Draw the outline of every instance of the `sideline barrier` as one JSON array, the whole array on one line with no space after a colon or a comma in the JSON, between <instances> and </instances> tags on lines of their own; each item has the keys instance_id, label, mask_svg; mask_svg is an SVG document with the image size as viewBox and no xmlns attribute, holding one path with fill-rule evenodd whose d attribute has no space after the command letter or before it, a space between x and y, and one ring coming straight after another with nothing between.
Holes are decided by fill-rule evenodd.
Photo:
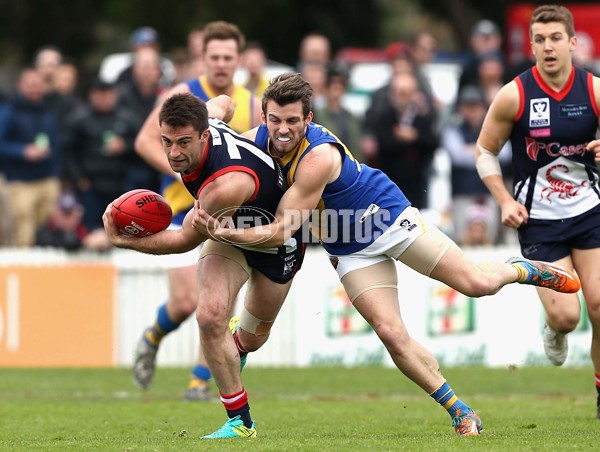
<instances>
[{"instance_id":1,"label":"sideline barrier","mask_svg":"<svg viewBox=\"0 0 600 452\"><path fill-rule=\"evenodd\" d=\"M116 269L111 264L68 264L34 266L14 265L0 268L0 293L4 294L0 300L0 365L18 367L38 366L43 367L69 366L88 367L103 367L116 365L116 317L114 313L115 301Z\"/></svg>"},{"instance_id":2,"label":"sideline barrier","mask_svg":"<svg viewBox=\"0 0 600 452\"><path fill-rule=\"evenodd\" d=\"M70 254L54 250L0 250L0 366L131 366L135 345L142 332L155 318L157 308L166 300L167 281L161 259L126 250L116 250L103 254ZM471 299L398 263L399 297L403 319L412 337L435 353L441 366L470 365L506 366L511 365L550 365L543 352L542 335L544 313L534 287L515 284L509 285L493 296ZM393 365L382 344L349 302L324 251L317 247L310 247L302 270L298 273L266 345L250 357L253 366L359 365ZM166 338L158 351L159 366L191 366L196 358L198 343L197 327L193 315L177 331ZM570 349L566 366L590 366L591 329L585 311L579 326L569 337ZM520 252L513 248L485 248L465 251L475 261L503 260Z\"/></svg>"}]
</instances>

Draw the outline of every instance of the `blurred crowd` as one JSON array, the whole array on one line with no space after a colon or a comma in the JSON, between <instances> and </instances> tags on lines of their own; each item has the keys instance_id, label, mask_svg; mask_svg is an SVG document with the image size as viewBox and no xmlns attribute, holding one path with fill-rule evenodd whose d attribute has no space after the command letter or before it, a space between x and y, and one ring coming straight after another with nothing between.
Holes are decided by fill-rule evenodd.
<instances>
[{"instance_id":1,"label":"blurred crowd","mask_svg":"<svg viewBox=\"0 0 600 452\"><path fill-rule=\"evenodd\" d=\"M31 65L21 70L12 92L4 93L0 101L0 247L50 246L73 250L83 248L106 251L110 246L103 232L101 216L107 204L127 190L142 188L159 191L161 174L137 155L134 146L135 137L163 91L177 83L200 76L204 72L203 27L190 30L186 45L165 53L161 48L157 30L144 26L131 33L128 51L107 56L102 62L94 79L82 87L77 63L52 44L41 46L31 58ZM455 105L443 105L434 95L424 69L428 64L436 62L438 42L433 32L421 31L407 41L391 43L385 50L392 74L387 84L371 93L368 109L360 116L346 108L344 101L349 89L349 67L335 60L328 36L318 32L308 33L299 44L297 69L314 88L313 106L315 121L327 127L343 141L358 160L382 169L404 192L417 208L427 210L430 198L429 191L435 153L443 153L450 163L449 183L452 201L441 217L441 225L459 244L472 246L500 244L506 241L506 232L500 223L498 208L476 172L474 147L489 103L502 85L533 64L531 60L507 62L502 51L502 35L497 25L487 19L475 23L471 33L471 47L460 62L462 66ZM266 72L268 56L260 42L247 41L241 56L245 86L259 98L268 84ZM579 43L574 62L597 74L592 40L578 34ZM509 185L511 151L508 146L499 154Z\"/></svg>"}]
</instances>

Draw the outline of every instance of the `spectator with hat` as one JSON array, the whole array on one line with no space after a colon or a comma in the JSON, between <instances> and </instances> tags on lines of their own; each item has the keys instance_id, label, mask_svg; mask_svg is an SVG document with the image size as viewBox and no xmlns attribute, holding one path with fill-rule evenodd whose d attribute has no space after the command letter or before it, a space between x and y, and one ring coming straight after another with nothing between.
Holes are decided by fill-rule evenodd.
<instances>
[{"instance_id":1,"label":"spectator with hat","mask_svg":"<svg viewBox=\"0 0 600 452\"><path fill-rule=\"evenodd\" d=\"M84 238L88 235L88 231L82 223L83 213L83 207L72 193L64 193L59 199L47 223L37 230L35 246L52 247L73 251L82 248Z\"/></svg>"},{"instance_id":2,"label":"spectator with hat","mask_svg":"<svg viewBox=\"0 0 600 452\"><path fill-rule=\"evenodd\" d=\"M464 86L471 85L476 85L478 82L480 62L484 55L488 56L493 55L497 56L504 66L506 63L501 49L502 41L502 36L499 27L493 22L489 20L481 20L476 23L472 29L470 37L470 44L471 48L462 69L463 69L460 77L458 91L460 92Z\"/></svg>"},{"instance_id":3,"label":"spectator with hat","mask_svg":"<svg viewBox=\"0 0 600 452\"><path fill-rule=\"evenodd\" d=\"M134 114L128 109L118 106L118 93L115 85L95 78L90 87L87 102L66 117L64 150L66 171L70 179L74 181L77 194L85 209L83 221L88 230L103 229L102 215L106 206L125 191L126 185L129 156L134 154L134 141L139 127Z\"/></svg>"},{"instance_id":4,"label":"spectator with hat","mask_svg":"<svg viewBox=\"0 0 600 452\"><path fill-rule=\"evenodd\" d=\"M132 33L129 40L130 48L130 52L112 54L105 57L101 63L98 76L103 81L113 83L131 77L131 68L134 58L134 53L138 50L145 47L151 47L160 53L160 44L158 32L153 27L146 26L137 29ZM167 58L161 55L161 66L162 76L160 82L161 86L166 87L170 87L176 79L176 70L174 64Z\"/></svg>"}]
</instances>

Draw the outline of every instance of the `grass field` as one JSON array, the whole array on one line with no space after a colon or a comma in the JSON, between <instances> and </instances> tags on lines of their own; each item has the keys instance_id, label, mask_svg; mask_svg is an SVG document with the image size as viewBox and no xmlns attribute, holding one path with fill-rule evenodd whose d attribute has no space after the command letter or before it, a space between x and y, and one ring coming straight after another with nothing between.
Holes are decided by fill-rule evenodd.
<instances>
[{"instance_id":1,"label":"grass field","mask_svg":"<svg viewBox=\"0 0 600 452\"><path fill-rule=\"evenodd\" d=\"M456 437L447 413L412 383L394 369L368 367L360 368L264 369L248 366L244 371L245 386L249 393L253 417L257 421L258 438L254 440L198 440L199 436L212 432L226 420L221 403L183 403L181 396L188 379L188 369L159 369L152 387L145 395L132 385L129 369L0 369L0 450L93 450L150 451L193 450L314 451L385 451L400 450L429 451L470 450L493 451L549 450L600 450L600 421L595 419L595 394L592 369L561 369L547 367L515 369L458 368L445 370L446 377L459 396L479 412L486 428L480 437Z\"/></svg>"}]
</instances>

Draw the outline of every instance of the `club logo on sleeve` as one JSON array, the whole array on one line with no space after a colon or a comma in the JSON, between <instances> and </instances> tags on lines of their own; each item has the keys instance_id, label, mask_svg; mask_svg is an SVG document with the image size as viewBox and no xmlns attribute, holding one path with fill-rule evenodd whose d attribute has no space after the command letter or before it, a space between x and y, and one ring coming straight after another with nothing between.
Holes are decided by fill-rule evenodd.
<instances>
[{"instance_id":1,"label":"club logo on sleeve","mask_svg":"<svg viewBox=\"0 0 600 452\"><path fill-rule=\"evenodd\" d=\"M540 98L538 99L531 99L530 104L529 127L550 127L550 113L549 98Z\"/></svg>"}]
</instances>

